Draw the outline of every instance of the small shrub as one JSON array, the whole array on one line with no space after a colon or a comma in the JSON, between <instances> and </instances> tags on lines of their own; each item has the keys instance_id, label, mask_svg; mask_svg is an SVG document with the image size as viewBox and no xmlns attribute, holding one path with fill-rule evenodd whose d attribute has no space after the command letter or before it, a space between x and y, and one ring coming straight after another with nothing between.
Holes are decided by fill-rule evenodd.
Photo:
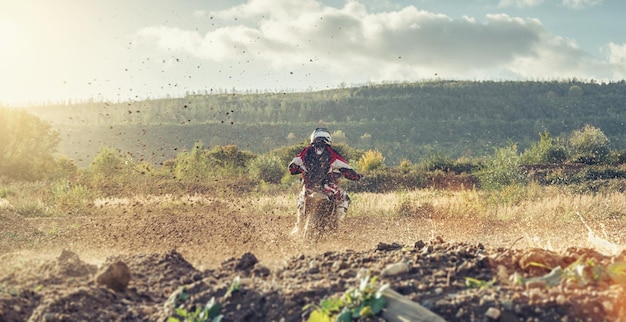
<instances>
[{"instance_id":1,"label":"small shrub","mask_svg":"<svg viewBox=\"0 0 626 322\"><path fill-rule=\"evenodd\" d=\"M47 206L43 201L38 199L34 200L21 200L20 202L16 202L12 203L14 211L18 214L24 217L31 217L29 218L38 217L49 217L54 215L53 209Z\"/></svg>"},{"instance_id":2,"label":"small shrub","mask_svg":"<svg viewBox=\"0 0 626 322\"><path fill-rule=\"evenodd\" d=\"M115 150L105 147L106 148L101 148L90 164L90 168L93 172L102 174L107 177L112 176L119 174L128 168L126 160L121 156L117 154Z\"/></svg>"},{"instance_id":3,"label":"small shrub","mask_svg":"<svg viewBox=\"0 0 626 322\"><path fill-rule=\"evenodd\" d=\"M626 164L626 150L622 150L618 151L612 151L609 156L608 163L614 165L619 165Z\"/></svg>"},{"instance_id":4,"label":"small shrub","mask_svg":"<svg viewBox=\"0 0 626 322\"><path fill-rule=\"evenodd\" d=\"M385 165L385 159L380 151L376 150L367 150L361 157L358 162L359 168L362 171L372 171L383 168Z\"/></svg>"},{"instance_id":5,"label":"small shrub","mask_svg":"<svg viewBox=\"0 0 626 322\"><path fill-rule=\"evenodd\" d=\"M249 161L255 157L255 156L252 152L239 150L237 146L233 145L229 145L225 146L216 146L212 149L208 151L206 155L214 166L225 168L240 169L244 169Z\"/></svg>"},{"instance_id":6,"label":"small shrub","mask_svg":"<svg viewBox=\"0 0 626 322\"><path fill-rule=\"evenodd\" d=\"M476 174L480 181L482 187L488 189L496 189L507 186L526 183L526 176L520 171L520 155L518 154L516 145L510 145L510 146L497 149L492 157L485 161L483 168Z\"/></svg>"},{"instance_id":7,"label":"small shrub","mask_svg":"<svg viewBox=\"0 0 626 322\"><path fill-rule=\"evenodd\" d=\"M524 152L521 157L521 163L526 164L552 164L564 162L567 158L567 151L564 143L557 139L551 137L549 133L546 130L544 133L540 133L540 140Z\"/></svg>"},{"instance_id":8,"label":"small shrub","mask_svg":"<svg viewBox=\"0 0 626 322\"><path fill-rule=\"evenodd\" d=\"M447 156L441 153L432 153L423 161L423 165L426 171L430 171L441 170L448 173L453 166L454 162Z\"/></svg>"},{"instance_id":9,"label":"small shrub","mask_svg":"<svg viewBox=\"0 0 626 322\"><path fill-rule=\"evenodd\" d=\"M260 180L264 181L264 182L277 184L281 182L281 180L286 172L286 167L278 157L269 155L261 155L253 159L249 163L248 168L248 172L253 179Z\"/></svg>"},{"instance_id":10,"label":"small shrub","mask_svg":"<svg viewBox=\"0 0 626 322\"><path fill-rule=\"evenodd\" d=\"M201 142L196 142L193 148L188 152L181 152L176 156L174 168L174 174L177 179L188 181L204 181L208 179L208 176L211 171L211 166L204 150Z\"/></svg>"},{"instance_id":11,"label":"small shrub","mask_svg":"<svg viewBox=\"0 0 626 322\"><path fill-rule=\"evenodd\" d=\"M407 159L403 159L398 166L398 167L402 173L409 173L411 170L413 166L413 165L411 161Z\"/></svg>"},{"instance_id":12,"label":"small shrub","mask_svg":"<svg viewBox=\"0 0 626 322\"><path fill-rule=\"evenodd\" d=\"M487 204L498 205L512 205L519 204L521 201L530 199L527 194L526 187L522 185L513 183L508 185L499 187L497 190L489 190L485 196Z\"/></svg>"},{"instance_id":13,"label":"small shrub","mask_svg":"<svg viewBox=\"0 0 626 322\"><path fill-rule=\"evenodd\" d=\"M89 190L86 186L79 184L72 184L67 181L58 181L53 183L51 189L53 200L58 210L65 213L77 214L87 207L91 194Z\"/></svg>"},{"instance_id":14,"label":"small shrub","mask_svg":"<svg viewBox=\"0 0 626 322\"><path fill-rule=\"evenodd\" d=\"M70 159L66 157L59 157L55 162L54 170L50 173L50 179L66 179L70 180L75 178L78 173L78 167L75 161Z\"/></svg>"},{"instance_id":15,"label":"small shrub","mask_svg":"<svg viewBox=\"0 0 626 322\"><path fill-rule=\"evenodd\" d=\"M569 144L573 154L573 160L576 162L588 164L596 164L608 162L609 150L609 140L601 130L595 127L586 124L582 129L573 131L569 139Z\"/></svg>"},{"instance_id":16,"label":"small shrub","mask_svg":"<svg viewBox=\"0 0 626 322\"><path fill-rule=\"evenodd\" d=\"M8 188L4 187L0 187L0 198L6 198L11 195L15 195L15 192Z\"/></svg>"},{"instance_id":17,"label":"small shrub","mask_svg":"<svg viewBox=\"0 0 626 322\"><path fill-rule=\"evenodd\" d=\"M409 197L401 196L398 204L394 208L394 210L398 215L406 217L411 217L417 219L427 219L432 217L435 211L434 206L429 202L425 202L421 203L416 201Z\"/></svg>"}]
</instances>

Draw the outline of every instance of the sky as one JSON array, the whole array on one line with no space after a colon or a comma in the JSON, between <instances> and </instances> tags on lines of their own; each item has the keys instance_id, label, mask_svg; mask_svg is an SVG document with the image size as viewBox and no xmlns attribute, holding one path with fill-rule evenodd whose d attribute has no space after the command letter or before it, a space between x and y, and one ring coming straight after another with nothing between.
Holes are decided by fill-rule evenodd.
<instances>
[{"instance_id":1,"label":"sky","mask_svg":"<svg viewBox=\"0 0 626 322\"><path fill-rule=\"evenodd\" d=\"M0 105L14 106L91 99L117 102L183 96L187 93L311 91L373 83L442 80L567 80L575 78L584 81L612 82L626 79L626 1L614 0L269 0L108 0L104 1L64 0L0 0Z\"/></svg>"}]
</instances>

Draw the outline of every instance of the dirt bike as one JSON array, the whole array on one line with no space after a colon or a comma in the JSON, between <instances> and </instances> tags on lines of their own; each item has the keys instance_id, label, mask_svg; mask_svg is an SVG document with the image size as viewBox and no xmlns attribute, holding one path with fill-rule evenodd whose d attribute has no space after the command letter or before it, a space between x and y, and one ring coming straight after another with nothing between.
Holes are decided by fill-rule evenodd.
<instances>
[{"instance_id":1,"label":"dirt bike","mask_svg":"<svg viewBox=\"0 0 626 322\"><path fill-rule=\"evenodd\" d=\"M298 217L296 225L292 233L297 233L306 241L318 241L322 238L336 232L339 222L339 218L336 210L337 206L335 196L324 191L322 187L313 187L305 186L304 203L303 207L298 212Z\"/></svg>"},{"instance_id":2,"label":"dirt bike","mask_svg":"<svg viewBox=\"0 0 626 322\"><path fill-rule=\"evenodd\" d=\"M304 202L304 206L302 210L304 223L303 232L304 239L310 241L316 241L325 236L337 230L339 220L336 211L336 204L334 196L329 196L323 192L307 189L305 195Z\"/></svg>"}]
</instances>

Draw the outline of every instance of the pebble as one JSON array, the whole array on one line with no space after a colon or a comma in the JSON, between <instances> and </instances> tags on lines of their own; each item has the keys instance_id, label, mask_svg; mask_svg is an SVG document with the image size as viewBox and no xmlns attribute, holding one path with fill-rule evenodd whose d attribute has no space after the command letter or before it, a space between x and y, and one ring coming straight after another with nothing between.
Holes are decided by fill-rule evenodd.
<instances>
[{"instance_id":1,"label":"pebble","mask_svg":"<svg viewBox=\"0 0 626 322\"><path fill-rule=\"evenodd\" d=\"M490 307L485 314L487 317L493 320L497 320L499 319L501 315L501 311L499 309L492 307Z\"/></svg>"},{"instance_id":2,"label":"pebble","mask_svg":"<svg viewBox=\"0 0 626 322\"><path fill-rule=\"evenodd\" d=\"M335 272L337 272L341 270L342 269L346 268L346 263L340 260L336 261L334 261L331 267L331 270Z\"/></svg>"},{"instance_id":3,"label":"pebble","mask_svg":"<svg viewBox=\"0 0 626 322\"><path fill-rule=\"evenodd\" d=\"M397 262L399 263L391 264L389 265L382 270L381 273L382 276L395 276L406 272L410 269L409 268L407 264L403 262Z\"/></svg>"},{"instance_id":4,"label":"pebble","mask_svg":"<svg viewBox=\"0 0 626 322\"><path fill-rule=\"evenodd\" d=\"M457 312L455 316L458 319L460 319L465 313L464 309L461 307Z\"/></svg>"},{"instance_id":5,"label":"pebble","mask_svg":"<svg viewBox=\"0 0 626 322\"><path fill-rule=\"evenodd\" d=\"M604 301L603 300L602 305L604 309L607 313L611 313L613 310L613 303L609 301Z\"/></svg>"}]
</instances>

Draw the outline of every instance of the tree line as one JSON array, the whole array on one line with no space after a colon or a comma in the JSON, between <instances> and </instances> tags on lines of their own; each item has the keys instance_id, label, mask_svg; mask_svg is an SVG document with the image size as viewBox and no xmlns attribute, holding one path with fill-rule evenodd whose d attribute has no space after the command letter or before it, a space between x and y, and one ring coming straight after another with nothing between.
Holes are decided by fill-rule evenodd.
<instances>
[{"instance_id":1,"label":"tree line","mask_svg":"<svg viewBox=\"0 0 626 322\"><path fill-rule=\"evenodd\" d=\"M72 157L88 160L100 146L110 146L142 156L149 161L157 164L174 156L179 150L190 149L198 139L210 146L235 145L256 153L264 153L284 145L305 140L314 127L321 125L342 133L342 142L360 149L377 149L383 153L390 164L397 164L406 159L416 163L434 152L442 152L453 157L489 155L497 148L511 142L523 149L532 145L545 130L556 137L563 137L587 124L598 127L608 136L612 149L626 149L624 123L626 108L626 82L597 83L571 80L538 82L530 81L440 81L388 84L371 84L357 87L298 93L247 93L191 94L181 98L156 99L133 102L104 102L90 101L30 107L29 111L50 122L61 132L62 141L59 149Z\"/></svg>"}]
</instances>

